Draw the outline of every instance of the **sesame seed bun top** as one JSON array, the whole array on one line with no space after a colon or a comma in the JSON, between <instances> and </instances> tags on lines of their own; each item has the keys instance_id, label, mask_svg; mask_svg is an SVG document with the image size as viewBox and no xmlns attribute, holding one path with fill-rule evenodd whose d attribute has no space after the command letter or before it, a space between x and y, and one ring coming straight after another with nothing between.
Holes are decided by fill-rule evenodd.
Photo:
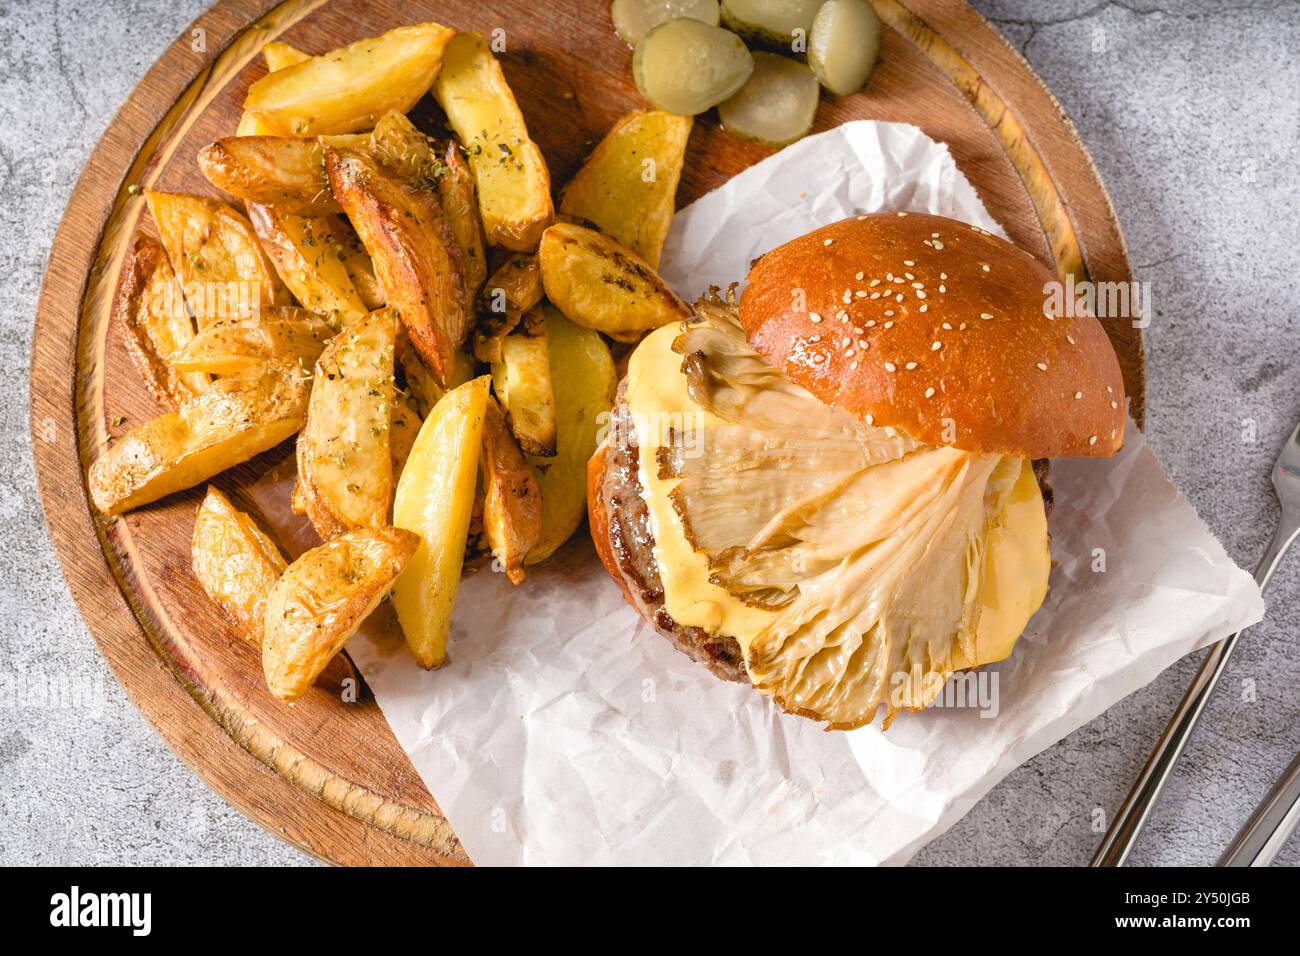
<instances>
[{"instance_id":1,"label":"sesame seed bun top","mask_svg":"<svg viewBox=\"0 0 1300 956\"><path fill-rule=\"evenodd\" d=\"M751 270L740 304L741 319L753 348L824 402L846 408L873 425L896 427L918 441L1027 458L1113 454L1122 446L1125 421L1124 391L1118 361L1102 325L1077 302L1063 315L1048 315L1046 284L1058 278L1037 259L1008 242L966 223L927 214L890 212L850 218L816 230L766 253Z\"/></svg>"}]
</instances>

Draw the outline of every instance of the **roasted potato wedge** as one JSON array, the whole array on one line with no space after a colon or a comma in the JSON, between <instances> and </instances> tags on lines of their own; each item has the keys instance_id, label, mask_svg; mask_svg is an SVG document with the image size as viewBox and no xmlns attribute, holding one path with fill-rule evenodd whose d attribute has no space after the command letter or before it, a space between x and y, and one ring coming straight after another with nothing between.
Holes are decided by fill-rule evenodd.
<instances>
[{"instance_id":1,"label":"roasted potato wedge","mask_svg":"<svg viewBox=\"0 0 1300 956\"><path fill-rule=\"evenodd\" d=\"M338 334L317 360L306 422L297 440L297 466L307 516L323 540L353 528L386 526L394 491L389 435L394 394L394 357L399 321L391 308L374 311Z\"/></svg>"},{"instance_id":2,"label":"roasted potato wedge","mask_svg":"<svg viewBox=\"0 0 1300 956\"><path fill-rule=\"evenodd\" d=\"M615 336L634 334L686 319L692 314L690 307L674 293L647 262L610 237L577 224L557 223L546 231L539 246L538 257L547 298L573 322Z\"/></svg>"},{"instance_id":3,"label":"roasted potato wedge","mask_svg":"<svg viewBox=\"0 0 1300 956\"><path fill-rule=\"evenodd\" d=\"M675 198L683 166L685 150L693 122L692 118L659 111L638 111L624 115L610 129L560 195L560 213L588 221L645 260L653 269L658 267L660 254L675 211Z\"/></svg>"},{"instance_id":4,"label":"roasted potato wedge","mask_svg":"<svg viewBox=\"0 0 1300 956\"><path fill-rule=\"evenodd\" d=\"M537 542L541 531L542 513L540 490L535 473L507 428L501 408L494 399L488 398L482 436L481 479L484 490L483 531L493 554L512 584L522 584L524 577L523 562Z\"/></svg>"},{"instance_id":5,"label":"roasted potato wedge","mask_svg":"<svg viewBox=\"0 0 1300 956\"><path fill-rule=\"evenodd\" d=\"M260 648L262 643L266 602L270 592L288 565L278 548L249 515L236 509L216 487L210 485L197 513L192 538L192 569L204 591L231 620L242 637L249 643Z\"/></svg>"},{"instance_id":6,"label":"roasted potato wedge","mask_svg":"<svg viewBox=\"0 0 1300 956\"><path fill-rule=\"evenodd\" d=\"M390 112L379 118L371 135L370 149L383 164L413 186L436 189L442 204L444 216L461 251L467 301L472 301L486 277L486 262L482 230L472 173L456 143L450 140L443 148L421 131L403 114Z\"/></svg>"},{"instance_id":7,"label":"roasted potato wedge","mask_svg":"<svg viewBox=\"0 0 1300 956\"><path fill-rule=\"evenodd\" d=\"M397 28L269 74L251 85L243 107L281 135L294 136L345 133L372 128L377 117L390 110L406 113L429 89L443 61L444 51L456 31L438 24L427 23Z\"/></svg>"},{"instance_id":8,"label":"roasted potato wedge","mask_svg":"<svg viewBox=\"0 0 1300 956\"><path fill-rule=\"evenodd\" d=\"M154 239L138 234L123 269L113 306L112 317L132 362L152 395L165 406L173 410L203 391L211 379L200 371L177 368L167 357L187 345L195 334L193 323L184 303L181 290L163 249Z\"/></svg>"},{"instance_id":9,"label":"roasted potato wedge","mask_svg":"<svg viewBox=\"0 0 1300 956\"><path fill-rule=\"evenodd\" d=\"M247 318L263 307L291 304L289 293L280 280L247 219L227 204L205 197L148 190L145 195L151 213L158 226L160 238L183 289L186 301L200 329L224 319Z\"/></svg>"},{"instance_id":10,"label":"roasted potato wedge","mask_svg":"<svg viewBox=\"0 0 1300 956\"><path fill-rule=\"evenodd\" d=\"M391 410L389 433L389 446L394 484L399 479L419 431L422 421L415 407L415 400L409 396L395 394Z\"/></svg>"},{"instance_id":11,"label":"roasted potato wedge","mask_svg":"<svg viewBox=\"0 0 1300 956\"><path fill-rule=\"evenodd\" d=\"M565 384L555 395L557 410L557 454L550 458L529 457L539 481L542 504L542 525L538 540L528 555L527 564L536 564L553 554L578 528L586 513L586 464L596 448L605 413L612 407L616 383L614 365L607 346L599 334L571 323L553 307L545 306L552 379Z\"/></svg>"},{"instance_id":12,"label":"roasted potato wedge","mask_svg":"<svg viewBox=\"0 0 1300 956\"><path fill-rule=\"evenodd\" d=\"M458 145L453 141L448 141L443 154L444 171L438 180L438 189L444 212L452 232L462 251L467 300L472 302L485 282L487 271L486 253L473 174Z\"/></svg>"},{"instance_id":13,"label":"roasted potato wedge","mask_svg":"<svg viewBox=\"0 0 1300 956\"><path fill-rule=\"evenodd\" d=\"M492 363L501 361L502 341L518 326L523 314L537 305L544 296L539 265L534 254L516 253L508 258L493 274L485 286L479 301L479 315L474 340L474 355L481 361Z\"/></svg>"},{"instance_id":14,"label":"roasted potato wedge","mask_svg":"<svg viewBox=\"0 0 1300 956\"><path fill-rule=\"evenodd\" d=\"M302 696L370 613L379 605L420 544L418 536L395 527L351 530L303 554L288 567L267 596L264 620L263 671L272 695L289 702Z\"/></svg>"},{"instance_id":15,"label":"roasted potato wedge","mask_svg":"<svg viewBox=\"0 0 1300 956\"><path fill-rule=\"evenodd\" d=\"M337 331L329 322L314 312L296 307L281 306L263 310L256 318L220 322L195 335L185 346L167 357L171 365L182 372L230 375L260 364L285 360L295 361L305 369L310 369L329 340Z\"/></svg>"},{"instance_id":16,"label":"roasted potato wedge","mask_svg":"<svg viewBox=\"0 0 1300 956\"><path fill-rule=\"evenodd\" d=\"M411 185L383 167L374 157L359 150L327 150L327 164L331 185L373 262L389 306L397 309L409 338L439 382L446 383L453 372L455 355L470 328L470 311L466 297L460 251L443 214L437 193Z\"/></svg>"},{"instance_id":17,"label":"roasted potato wedge","mask_svg":"<svg viewBox=\"0 0 1300 956\"><path fill-rule=\"evenodd\" d=\"M439 383L413 348L402 348L399 342L399 359L406 387L416 410L422 419L427 416L439 399L448 391L474 378L475 368L473 360L465 352L457 352L454 357L453 376L445 387Z\"/></svg>"},{"instance_id":18,"label":"roasted potato wedge","mask_svg":"<svg viewBox=\"0 0 1300 956\"><path fill-rule=\"evenodd\" d=\"M312 55L305 52L284 41L274 41L264 45L261 51L269 72L273 72L290 67L310 59Z\"/></svg>"},{"instance_id":19,"label":"roasted potato wedge","mask_svg":"<svg viewBox=\"0 0 1300 956\"><path fill-rule=\"evenodd\" d=\"M423 424L398 483L394 507L394 524L418 533L421 543L394 587L393 602L408 643L420 665L428 669L444 663L455 594L460 580L471 516L475 503L478 467L484 420L489 394L489 378L482 376L455 388L441 398Z\"/></svg>"},{"instance_id":20,"label":"roasted potato wedge","mask_svg":"<svg viewBox=\"0 0 1300 956\"><path fill-rule=\"evenodd\" d=\"M492 376L497 396L505 409L510 430L524 450L533 455L550 456L556 453L556 407L548 345L548 325L541 310L535 309L525 314L518 329L503 339L501 361L492 365Z\"/></svg>"},{"instance_id":21,"label":"roasted potato wedge","mask_svg":"<svg viewBox=\"0 0 1300 956\"><path fill-rule=\"evenodd\" d=\"M368 311L347 270L345 245L347 241L346 226L335 216L305 217L284 212L275 207L254 203L248 207L250 221L281 279L292 294L305 308L332 319L339 326L347 325L361 318Z\"/></svg>"},{"instance_id":22,"label":"roasted potato wedge","mask_svg":"<svg viewBox=\"0 0 1300 956\"><path fill-rule=\"evenodd\" d=\"M541 152L528 135L524 119L499 65L482 34L461 32L448 45L433 91L468 155L477 187L482 222L489 244L523 252L534 250L541 235L553 218L549 173Z\"/></svg>"},{"instance_id":23,"label":"roasted potato wedge","mask_svg":"<svg viewBox=\"0 0 1300 956\"><path fill-rule=\"evenodd\" d=\"M256 366L216 381L201 394L174 411L137 426L102 453L89 470L88 483L95 506L104 514L117 515L197 484L272 447L297 432L305 422L310 379L294 361Z\"/></svg>"},{"instance_id":24,"label":"roasted potato wedge","mask_svg":"<svg viewBox=\"0 0 1300 956\"><path fill-rule=\"evenodd\" d=\"M320 216L339 213L341 209L330 192L324 169L324 147L313 139L255 135L238 135L217 140L199 151L197 159L200 170L214 186L248 202L272 205L281 212L305 216Z\"/></svg>"},{"instance_id":25,"label":"roasted potato wedge","mask_svg":"<svg viewBox=\"0 0 1300 956\"><path fill-rule=\"evenodd\" d=\"M386 295L375 273L373 263L359 237L346 221L340 220L343 262L354 287L366 308L372 311L387 304Z\"/></svg>"}]
</instances>

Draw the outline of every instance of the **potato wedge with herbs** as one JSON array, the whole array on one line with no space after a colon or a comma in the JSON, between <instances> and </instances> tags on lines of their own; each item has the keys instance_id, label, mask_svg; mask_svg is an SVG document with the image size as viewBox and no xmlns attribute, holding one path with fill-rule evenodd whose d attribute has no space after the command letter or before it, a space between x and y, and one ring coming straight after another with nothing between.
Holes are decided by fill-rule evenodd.
<instances>
[{"instance_id":1,"label":"potato wedge with herbs","mask_svg":"<svg viewBox=\"0 0 1300 956\"><path fill-rule=\"evenodd\" d=\"M585 227L569 223L557 223L546 231L539 246L538 257L547 298L573 322L615 336L638 333L688 318L692 310L667 285L646 261L610 237Z\"/></svg>"},{"instance_id":2,"label":"potato wedge with herbs","mask_svg":"<svg viewBox=\"0 0 1300 956\"><path fill-rule=\"evenodd\" d=\"M492 363L501 361L502 342L518 325L524 313L536 306L544 296L539 265L535 254L517 253L507 259L493 274L487 282L479 299L479 314L474 339L474 354L481 361Z\"/></svg>"},{"instance_id":3,"label":"potato wedge with herbs","mask_svg":"<svg viewBox=\"0 0 1300 956\"><path fill-rule=\"evenodd\" d=\"M348 133L373 127L376 118L389 110L408 111L429 89L443 61L444 51L456 31L433 22L396 28L374 38L368 38L269 74L251 85L243 107L280 135L295 136Z\"/></svg>"},{"instance_id":4,"label":"potato wedge with herbs","mask_svg":"<svg viewBox=\"0 0 1300 956\"><path fill-rule=\"evenodd\" d=\"M489 394L489 378L483 375L452 390L442 397L424 422L398 482L394 506L394 525L416 532L421 543L394 587L393 603L409 645L420 665L427 669L443 665L456 591L460 581L471 517L474 509L483 426Z\"/></svg>"},{"instance_id":5,"label":"potato wedge with herbs","mask_svg":"<svg viewBox=\"0 0 1300 956\"><path fill-rule=\"evenodd\" d=\"M319 216L339 213L341 209L331 194L323 163L324 147L314 140L290 137L241 135L217 140L199 151L197 159L200 170L214 186L247 202L269 204L284 212L307 216Z\"/></svg>"},{"instance_id":6,"label":"potato wedge with herbs","mask_svg":"<svg viewBox=\"0 0 1300 956\"><path fill-rule=\"evenodd\" d=\"M88 483L94 505L104 514L117 515L199 483L274 446L296 433L305 422L310 379L294 361L256 366L216 381L197 397L173 411L137 426L102 453L89 470Z\"/></svg>"},{"instance_id":7,"label":"potato wedge with herbs","mask_svg":"<svg viewBox=\"0 0 1300 956\"><path fill-rule=\"evenodd\" d=\"M422 424L422 420L415 407L415 400L408 395L395 394L391 409L389 433L389 446L394 484L398 481Z\"/></svg>"},{"instance_id":8,"label":"potato wedge with herbs","mask_svg":"<svg viewBox=\"0 0 1300 956\"><path fill-rule=\"evenodd\" d=\"M311 54L307 53L284 41L274 41L264 45L261 51L269 72L273 72L293 66L312 58Z\"/></svg>"},{"instance_id":9,"label":"potato wedge with herbs","mask_svg":"<svg viewBox=\"0 0 1300 956\"><path fill-rule=\"evenodd\" d=\"M154 239L138 234L122 274L113 304L112 319L118 329L129 356L151 394L162 404L173 410L202 392L210 382L210 377L200 371L178 367L169 361L169 356L186 346L195 336L194 326L184 303L181 290L163 249Z\"/></svg>"},{"instance_id":10,"label":"potato wedge with herbs","mask_svg":"<svg viewBox=\"0 0 1300 956\"><path fill-rule=\"evenodd\" d=\"M330 317L337 326L347 325L365 315L368 311L349 274L346 262L346 227L336 216L304 217L282 211L276 207L253 203L248 208L251 224L282 281L302 306L323 316Z\"/></svg>"},{"instance_id":11,"label":"potato wedge with herbs","mask_svg":"<svg viewBox=\"0 0 1300 956\"><path fill-rule=\"evenodd\" d=\"M465 290L460 250L443 215L440 201L435 191L414 187L383 167L373 156L359 150L327 150L327 166L332 188L373 262L376 274L385 292L388 306L396 309L413 344L440 383L448 382L453 371L456 353L468 334L471 320Z\"/></svg>"},{"instance_id":12,"label":"potato wedge with herbs","mask_svg":"<svg viewBox=\"0 0 1300 956\"><path fill-rule=\"evenodd\" d=\"M215 486L209 486L205 498L197 512L192 539L192 569L202 588L219 608L229 617L244 640L260 648L262 643L266 602L270 592L287 567L287 563L276 545L247 513L239 511Z\"/></svg>"},{"instance_id":13,"label":"potato wedge with herbs","mask_svg":"<svg viewBox=\"0 0 1300 956\"><path fill-rule=\"evenodd\" d=\"M146 201L159 230L161 240L184 291L186 301L200 329L224 319L245 318L265 307L291 304L290 297L247 219L227 204L201 196L147 190Z\"/></svg>"},{"instance_id":14,"label":"potato wedge with herbs","mask_svg":"<svg viewBox=\"0 0 1300 956\"><path fill-rule=\"evenodd\" d=\"M530 457L541 490L542 525L538 540L528 555L526 563L531 565L546 559L572 536L586 515L586 464L595 450L605 417L613 403L616 384L615 369L608 347L599 334L570 322L553 307L545 307L552 379L566 384L556 392L557 420L557 454L550 458Z\"/></svg>"},{"instance_id":15,"label":"potato wedge with herbs","mask_svg":"<svg viewBox=\"0 0 1300 956\"><path fill-rule=\"evenodd\" d=\"M486 258L473 176L456 142L448 141L444 147L421 131L403 114L391 112L379 118L371 135L370 151L387 167L413 186L436 190L441 201L445 218L461 251L467 300L471 302L486 277Z\"/></svg>"},{"instance_id":16,"label":"potato wedge with herbs","mask_svg":"<svg viewBox=\"0 0 1300 956\"><path fill-rule=\"evenodd\" d=\"M468 155L475 178L482 221L488 243L518 251L532 251L553 217L549 172L539 147L529 138L525 122L499 64L483 36L477 33L459 33L447 47L442 68L432 90Z\"/></svg>"},{"instance_id":17,"label":"potato wedge with herbs","mask_svg":"<svg viewBox=\"0 0 1300 956\"><path fill-rule=\"evenodd\" d=\"M363 244L348 222L340 220L343 261L347 272L361 300L368 310L372 311L387 304L387 297L376 275L373 263Z\"/></svg>"},{"instance_id":18,"label":"potato wedge with herbs","mask_svg":"<svg viewBox=\"0 0 1300 956\"><path fill-rule=\"evenodd\" d=\"M488 398L483 428L481 468L484 491L483 531L493 554L512 583L519 586L524 580L523 561L536 544L541 533L542 511L540 490L535 473L507 428L502 410L494 399Z\"/></svg>"},{"instance_id":19,"label":"potato wedge with herbs","mask_svg":"<svg viewBox=\"0 0 1300 956\"><path fill-rule=\"evenodd\" d=\"M263 310L256 318L223 321L208 327L196 335L183 347L169 356L168 361L179 371L228 375L243 371L255 365L287 360L296 362L306 370L311 368L327 343L336 333L335 327L315 312L296 307L282 306Z\"/></svg>"},{"instance_id":20,"label":"potato wedge with herbs","mask_svg":"<svg viewBox=\"0 0 1300 956\"><path fill-rule=\"evenodd\" d=\"M492 365L492 374L495 391L505 410L510 430L524 450L530 454L546 457L556 454L556 406L548 344L548 324L541 309L534 309L524 315L519 327L503 339L501 361Z\"/></svg>"},{"instance_id":21,"label":"potato wedge with herbs","mask_svg":"<svg viewBox=\"0 0 1300 956\"><path fill-rule=\"evenodd\" d=\"M675 209L675 199L683 166L685 149L693 123L692 118L659 111L638 111L622 116L600 142L560 194L560 213L589 221L656 268Z\"/></svg>"},{"instance_id":22,"label":"potato wedge with herbs","mask_svg":"<svg viewBox=\"0 0 1300 956\"><path fill-rule=\"evenodd\" d=\"M288 702L302 697L369 614L379 605L419 545L418 536L395 527L349 531L303 554L288 567L267 596L264 619L263 670L271 694Z\"/></svg>"},{"instance_id":23,"label":"potato wedge with herbs","mask_svg":"<svg viewBox=\"0 0 1300 956\"><path fill-rule=\"evenodd\" d=\"M394 392L394 356L399 323L391 308L375 311L336 335L317 360L306 422L297 440L297 465L306 513L322 540L354 528L386 526L394 489L389 437Z\"/></svg>"}]
</instances>

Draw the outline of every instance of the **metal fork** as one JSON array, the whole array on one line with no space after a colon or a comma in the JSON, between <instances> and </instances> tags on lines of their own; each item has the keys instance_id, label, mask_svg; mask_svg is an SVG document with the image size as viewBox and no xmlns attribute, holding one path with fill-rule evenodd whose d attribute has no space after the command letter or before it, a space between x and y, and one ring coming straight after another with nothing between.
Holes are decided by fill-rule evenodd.
<instances>
[{"instance_id":1,"label":"metal fork","mask_svg":"<svg viewBox=\"0 0 1300 956\"><path fill-rule=\"evenodd\" d=\"M1097 867L1122 866L1182 752L1242 633L1238 630L1212 647L1099 847L1090 864ZM1272 473L1272 482L1281 507L1281 515L1269 545L1254 574L1261 591L1266 587L1281 559L1300 531L1300 425L1296 426L1279 455Z\"/></svg>"}]
</instances>

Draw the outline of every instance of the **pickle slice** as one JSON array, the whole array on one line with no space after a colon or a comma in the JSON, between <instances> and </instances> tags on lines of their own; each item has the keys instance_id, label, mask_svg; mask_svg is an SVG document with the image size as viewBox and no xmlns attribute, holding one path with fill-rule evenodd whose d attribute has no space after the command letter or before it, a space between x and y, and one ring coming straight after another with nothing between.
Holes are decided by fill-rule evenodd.
<instances>
[{"instance_id":1,"label":"pickle slice","mask_svg":"<svg viewBox=\"0 0 1300 956\"><path fill-rule=\"evenodd\" d=\"M875 65L882 40L882 23L868 0L826 0L817 14L813 23L808 45L808 64L827 91L838 95L848 95L862 89Z\"/></svg>"},{"instance_id":2,"label":"pickle slice","mask_svg":"<svg viewBox=\"0 0 1300 956\"><path fill-rule=\"evenodd\" d=\"M735 33L692 19L680 18L657 25L637 44L633 59L634 78L639 91L657 108L681 115L697 115L734 95L744 84L753 70L753 59L741 39Z\"/></svg>"},{"instance_id":3,"label":"pickle slice","mask_svg":"<svg viewBox=\"0 0 1300 956\"><path fill-rule=\"evenodd\" d=\"M797 38L807 41L814 19L824 0L722 0L721 12L723 25L739 34L750 42L792 50Z\"/></svg>"},{"instance_id":4,"label":"pickle slice","mask_svg":"<svg viewBox=\"0 0 1300 956\"><path fill-rule=\"evenodd\" d=\"M753 52L754 69L749 79L737 94L719 105L719 117L724 128L733 134L778 148L804 136L812 126L819 97L818 80L807 66L792 59L771 53Z\"/></svg>"},{"instance_id":5,"label":"pickle slice","mask_svg":"<svg viewBox=\"0 0 1300 956\"><path fill-rule=\"evenodd\" d=\"M680 18L694 19L714 26L719 25L720 17L718 0L612 0L611 15L615 28L628 45L634 47L654 27L669 20Z\"/></svg>"}]
</instances>

